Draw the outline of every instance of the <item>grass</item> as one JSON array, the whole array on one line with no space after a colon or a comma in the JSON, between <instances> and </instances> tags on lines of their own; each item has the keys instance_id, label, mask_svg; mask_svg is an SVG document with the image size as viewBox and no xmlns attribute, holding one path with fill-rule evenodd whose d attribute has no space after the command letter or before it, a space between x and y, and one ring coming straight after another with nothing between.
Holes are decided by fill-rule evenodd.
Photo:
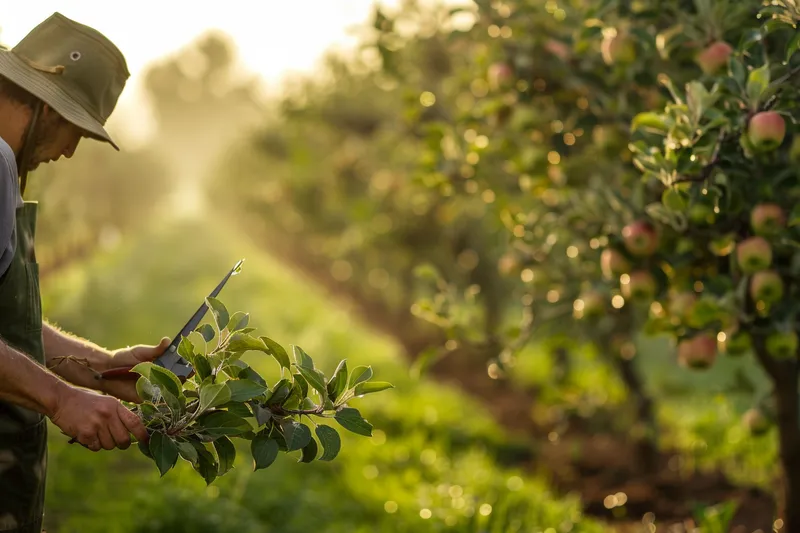
<instances>
[{"instance_id":1,"label":"grass","mask_svg":"<svg viewBox=\"0 0 800 533\"><path fill-rule=\"evenodd\" d=\"M300 344L327 372L345 357L350 365L371 364L378 380L390 380L397 388L353 403L376 428L373 439L343 433L343 450L333 463L301 464L285 454L268 469L253 474L248 450L240 449L234 469L209 488L185 462L161 478L154 466L135 450L93 453L67 442L57 429L51 432L46 522L50 533L211 532L364 532L368 531L425 532L603 531L603 525L581 516L577 499L554 496L543 482L500 464L496 457L508 440L480 405L456 391L428 381L412 379L394 344L353 321L341 305L330 301L312 285L259 250L259 246L218 219L164 221L146 233L124 240L119 247L46 281L43 298L46 317L67 330L111 348L138 343L156 343L163 335L172 337L236 260L246 258L242 273L230 281L220 296L230 309L251 312L251 325L285 345ZM248 355L248 362L270 377L277 369L273 362Z\"/></svg>"}]
</instances>

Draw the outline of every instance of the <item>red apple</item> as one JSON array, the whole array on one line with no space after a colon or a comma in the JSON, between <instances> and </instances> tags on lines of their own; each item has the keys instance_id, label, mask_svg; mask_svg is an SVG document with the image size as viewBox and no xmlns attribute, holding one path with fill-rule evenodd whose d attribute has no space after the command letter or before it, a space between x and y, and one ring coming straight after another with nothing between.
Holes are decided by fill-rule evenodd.
<instances>
[{"instance_id":1,"label":"red apple","mask_svg":"<svg viewBox=\"0 0 800 533\"><path fill-rule=\"evenodd\" d=\"M723 41L716 41L704 49L696 58L698 64L705 74L714 74L727 64L729 57L734 49L727 43Z\"/></svg>"},{"instance_id":2,"label":"red apple","mask_svg":"<svg viewBox=\"0 0 800 533\"><path fill-rule=\"evenodd\" d=\"M781 115L774 111L764 111L756 114L750 119L748 130L748 138L755 149L761 151L768 151L773 150L781 144L784 138L786 130L785 121Z\"/></svg>"},{"instance_id":3,"label":"red apple","mask_svg":"<svg viewBox=\"0 0 800 533\"><path fill-rule=\"evenodd\" d=\"M756 272L752 277L750 288L750 294L754 301L763 301L769 305L778 301L783 297L784 287L783 281L777 272L770 270Z\"/></svg>"},{"instance_id":4,"label":"red apple","mask_svg":"<svg viewBox=\"0 0 800 533\"><path fill-rule=\"evenodd\" d=\"M633 43L630 37L613 29L604 32L604 38L601 45L601 52L604 62L608 65L612 65L616 63L621 63L625 64L633 62L636 56L636 51Z\"/></svg>"},{"instance_id":5,"label":"red apple","mask_svg":"<svg viewBox=\"0 0 800 533\"><path fill-rule=\"evenodd\" d=\"M629 271L631 267L630 263L621 252L613 249L607 248L601 254L600 260L601 270L605 278L609 280L619 277L620 275Z\"/></svg>"},{"instance_id":6,"label":"red apple","mask_svg":"<svg viewBox=\"0 0 800 533\"><path fill-rule=\"evenodd\" d=\"M746 239L737 245L737 260L742 271L749 274L768 268L772 262L772 249L769 243L763 237L757 236Z\"/></svg>"},{"instance_id":7,"label":"red apple","mask_svg":"<svg viewBox=\"0 0 800 533\"><path fill-rule=\"evenodd\" d=\"M714 363L717 353L717 343L716 336L709 333L701 333L691 338L682 340L678 345L678 361L680 365L691 368L700 369L708 368Z\"/></svg>"},{"instance_id":8,"label":"red apple","mask_svg":"<svg viewBox=\"0 0 800 533\"><path fill-rule=\"evenodd\" d=\"M770 422L761 410L757 408L752 408L745 412L742 418L742 421L744 425L752 435L761 435L767 432L770 427Z\"/></svg>"},{"instance_id":9,"label":"red apple","mask_svg":"<svg viewBox=\"0 0 800 533\"><path fill-rule=\"evenodd\" d=\"M508 86L513 78L513 70L507 63L493 63L488 70L488 81L492 90L497 90Z\"/></svg>"},{"instance_id":10,"label":"red apple","mask_svg":"<svg viewBox=\"0 0 800 533\"><path fill-rule=\"evenodd\" d=\"M751 226L756 234L761 235L774 235L786 226L786 218L783 210L779 205L772 203L763 203L756 206L751 213Z\"/></svg>"},{"instance_id":11,"label":"red apple","mask_svg":"<svg viewBox=\"0 0 800 533\"><path fill-rule=\"evenodd\" d=\"M787 359L797 356L798 340L797 332L791 331L774 332L769 335L766 340L766 345L767 351L772 357L780 359Z\"/></svg>"},{"instance_id":12,"label":"red apple","mask_svg":"<svg viewBox=\"0 0 800 533\"><path fill-rule=\"evenodd\" d=\"M650 300L655 296L656 290L656 282L653 276L648 271L635 271L630 273L628 283L623 283L621 287L623 296L627 299L642 300Z\"/></svg>"},{"instance_id":13,"label":"red apple","mask_svg":"<svg viewBox=\"0 0 800 533\"><path fill-rule=\"evenodd\" d=\"M622 231L623 239L626 247L630 253L636 256L648 256L654 254L658 247L659 243L659 239L655 229L649 222L640 220L631 223L625 226Z\"/></svg>"}]
</instances>

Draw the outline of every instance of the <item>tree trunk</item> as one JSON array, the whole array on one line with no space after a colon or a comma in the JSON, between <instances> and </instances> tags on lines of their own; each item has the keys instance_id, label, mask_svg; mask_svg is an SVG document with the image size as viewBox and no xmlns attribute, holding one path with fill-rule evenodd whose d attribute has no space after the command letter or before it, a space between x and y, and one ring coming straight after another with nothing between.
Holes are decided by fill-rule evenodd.
<instances>
[{"instance_id":1,"label":"tree trunk","mask_svg":"<svg viewBox=\"0 0 800 533\"><path fill-rule=\"evenodd\" d=\"M764 337L754 335L754 350L758 359L772 379L775 386L775 401L779 439L779 451L783 482L783 492L780 504L779 515L784 521L783 532L792 533L800 532L800 404L800 390L798 386L798 359L778 360L771 357L766 350Z\"/></svg>"}]
</instances>

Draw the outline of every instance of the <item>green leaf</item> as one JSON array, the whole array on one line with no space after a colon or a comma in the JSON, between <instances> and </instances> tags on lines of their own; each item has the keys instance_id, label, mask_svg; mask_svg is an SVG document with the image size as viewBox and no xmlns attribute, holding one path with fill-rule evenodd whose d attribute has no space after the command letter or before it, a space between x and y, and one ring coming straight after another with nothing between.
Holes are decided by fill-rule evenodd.
<instances>
[{"instance_id":1,"label":"green leaf","mask_svg":"<svg viewBox=\"0 0 800 533\"><path fill-rule=\"evenodd\" d=\"M149 450L159 470L162 478L176 463L179 453L178 448L172 439L160 432L155 432L150 436L149 443Z\"/></svg>"},{"instance_id":2,"label":"green leaf","mask_svg":"<svg viewBox=\"0 0 800 533\"><path fill-rule=\"evenodd\" d=\"M137 380L136 385L136 391L138 395L143 401L149 401L147 402L154 401L155 391L152 385L148 379L144 376L140 376Z\"/></svg>"},{"instance_id":3,"label":"green leaf","mask_svg":"<svg viewBox=\"0 0 800 533\"><path fill-rule=\"evenodd\" d=\"M219 330L221 331L226 328L229 321L229 314L225 305L219 300L212 297L207 297L206 302L212 312Z\"/></svg>"},{"instance_id":4,"label":"green leaf","mask_svg":"<svg viewBox=\"0 0 800 533\"><path fill-rule=\"evenodd\" d=\"M296 385L299 385L301 392L301 397L306 398L308 395L308 383L304 377L299 373L294 373L293 376Z\"/></svg>"},{"instance_id":5,"label":"green leaf","mask_svg":"<svg viewBox=\"0 0 800 533\"><path fill-rule=\"evenodd\" d=\"M358 396L378 392L389 389L394 388L393 384L386 382L369 382L365 383L361 383L355 387L355 395Z\"/></svg>"},{"instance_id":6,"label":"green leaf","mask_svg":"<svg viewBox=\"0 0 800 533\"><path fill-rule=\"evenodd\" d=\"M192 444L197 452L198 456L198 461L193 466L194 470L200 474L209 486L216 479L218 470L216 460L211 452L200 442L192 441Z\"/></svg>"},{"instance_id":7,"label":"green leaf","mask_svg":"<svg viewBox=\"0 0 800 533\"><path fill-rule=\"evenodd\" d=\"M297 346L292 346L293 352L298 366L304 368L314 370L314 364L312 359L301 347Z\"/></svg>"},{"instance_id":8,"label":"green leaf","mask_svg":"<svg viewBox=\"0 0 800 533\"><path fill-rule=\"evenodd\" d=\"M770 81L770 74L769 65L766 64L761 67L752 70L749 74L746 87L746 94L752 108L755 109L758 107L761 97L768 88Z\"/></svg>"},{"instance_id":9,"label":"green leaf","mask_svg":"<svg viewBox=\"0 0 800 533\"><path fill-rule=\"evenodd\" d=\"M200 391L200 409L201 411L221 405L231 400L232 394L226 383L217 383L219 384L202 385Z\"/></svg>"},{"instance_id":10,"label":"green leaf","mask_svg":"<svg viewBox=\"0 0 800 533\"><path fill-rule=\"evenodd\" d=\"M184 415L185 407L185 403L180 401L180 399L168 391L163 389L161 392L163 400L167 405L171 412L174 419L180 419Z\"/></svg>"},{"instance_id":11,"label":"green leaf","mask_svg":"<svg viewBox=\"0 0 800 533\"><path fill-rule=\"evenodd\" d=\"M134 366L131 370L131 372L137 373L146 378L150 381L151 372L152 368L157 365L151 362L142 362Z\"/></svg>"},{"instance_id":12,"label":"green leaf","mask_svg":"<svg viewBox=\"0 0 800 533\"><path fill-rule=\"evenodd\" d=\"M368 381L372 377L373 373L371 367L367 366L359 366L354 369L351 374L350 379L349 388L353 388L360 383Z\"/></svg>"},{"instance_id":13,"label":"green leaf","mask_svg":"<svg viewBox=\"0 0 800 533\"><path fill-rule=\"evenodd\" d=\"M141 441L137 441L137 445L141 453L147 457L151 459L154 459L150 451L149 446L149 441L147 442Z\"/></svg>"},{"instance_id":14,"label":"green leaf","mask_svg":"<svg viewBox=\"0 0 800 533\"><path fill-rule=\"evenodd\" d=\"M293 420L284 420L281 424L286 442L287 451L291 452L297 450L304 448L312 438L310 430L306 425Z\"/></svg>"},{"instance_id":15,"label":"green leaf","mask_svg":"<svg viewBox=\"0 0 800 533\"><path fill-rule=\"evenodd\" d=\"M212 370L210 364L206 356L200 355L196 355L194 362L194 369L199 378L201 382L207 378L212 375Z\"/></svg>"},{"instance_id":16,"label":"green leaf","mask_svg":"<svg viewBox=\"0 0 800 533\"><path fill-rule=\"evenodd\" d=\"M301 401L303 397L302 392L302 387L299 381L295 381L293 384L292 389L288 397L284 403L283 401L282 407L286 409L295 409L299 408Z\"/></svg>"},{"instance_id":17,"label":"green leaf","mask_svg":"<svg viewBox=\"0 0 800 533\"><path fill-rule=\"evenodd\" d=\"M357 409L348 407L342 409L336 413L335 420L343 427L351 432L365 436L371 437L373 426L361 416L359 411Z\"/></svg>"},{"instance_id":18,"label":"green leaf","mask_svg":"<svg viewBox=\"0 0 800 533\"><path fill-rule=\"evenodd\" d=\"M265 424L271 420L272 416L272 412L268 409L257 404L253 408L253 412L257 423L260 427Z\"/></svg>"},{"instance_id":19,"label":"green leaf","mask_svg":"<svg viewBox=\"0 0 800 533\"><path fill-rule=\"evenodd\" d=\"M231 333L242 330L242 329L246 328L249 322L249 314L240 311L236 311L230 318L227 325L227 330Z\"/></svg>"},{"instance_id":20,"label":"green leaf","mask_svg":"<svg viewBox=\"0 0 800 533\"><path fill-rule=\"evenodd\" d=\"M204 324L200 326L194 331L196 331L201 334L201 335L206 342L209 342L213 340L216 334L213 327L209 324Z\"/></svg>"},{"instance_id":21,"label":"green leaf","mask_svg":"<svg viewBox=\"0 0 800 533\"><path fill-rule=\"evenodd\" d=\"M277 383L274 388L272 394L268 400L268 404L273 405L281 405L289 396L293 389L293 385L291 381L285 378Z\"/></svg>"},{"instance_id":22,"label":"green leaf","mask_svg":"<svg viewBox=\"0 0 800 533\"><path fill-rule=\"evenodd\" d=\"M254 461L254 466L253 470L255 471L269 467L273 463L277 457L279 450L278 442L263 434L259 434L256 438L251 441L251 451Z\"/></svg>"},{"instance_id":23,"label":"green leaf","mask_svg":"<svg viewBox=\"0 0 800 533\"><path fill-rule=\"evenodd\" d=\"M194 446L189 442L176 442L177 447L180 455L182 457L193 465L197 463L198 459L198 453Z\"/></svg>"},{"instance_id":24,"label":"green leaf","mask_svg":"<svg viewBox=\"0 0 800 533\"><path fill-rule=\"evenodd\" d=\"M177 353L182 357L191 363L192 363L195 356L194 350L194 346L188 337L183 337L179 343L177 349Z\"/></svg>"},{"instance_id":25,"label":"green leaf","mask_svg":"<svg viewBox=\"0 0 800 533\"><path fill-rule=\"evenodd\" d=\"M683 211L686 209L688 200L685 194L674 188L667 188L662 195L662 204L669 209L675 211Z\"/></svg>"},{"instance_id":26,"label":"green leaf","mask_svg":"<svg viewBox=\"0 0 800 533\"><path fill-rule=\"evenodd\" d=\"M291 369L291 361L285 349L279 344L273 340L262 335L260 338L268 348L269 352L278 362L283 368Z\"/></svg>"},{"instance_id":27,"label":"green leaf","mask_svg":"<svg viewBox=\"0 0 800 533\"><path fill-rule=\"evenodd\" d=\"M254 370L248 366L240 371L238 375L239 379L247 379L253 381L266 387L268 387L267 382Z\"/></svg>"},{"instance_id":28,"label":"green leaf","mask_svg":"<svg viewBox=\"0 0 800 533\"><path fill-rule=\"evenodd\" d=\"M250 350L260 351L268 353L267 347L262 340L240 332L237 332L232 335L228 343L228 350L235 352L244 352Z\"/></svg>"},{"instance_id":29,"label":"green leaf","mask_svg":"<svg viewBox=\"0 0 800 533\"><path fill-rule=\"evenodd\" d=\"M302 449L301 457L298 462L307 463L313 462L316 458L318 451L318 446L316 441L312 437L306 446L305 445Z\"/></svg>"},{"instance_id":30,"label":"green leaf","mask_svg":"<svg viewBox=\"0 0 800 533\"><path fill-rule=\"evenodd\" d=\"M175 374L168 370L158 365L153 365L150 371L150 380L152 384L157 386L163 390L165 390L177 397L182 396L182 384Z\"/></svg>"},{"instance_id":31,"label":"green leaf","mask_svg":"<svg viewBox=\"0 0 800 533\"><path fill-rule=\"evenodd\" d=\"M795 33L795 34L787 45L785 57L785 62L788 63L794 54L800 47L800 31Z\"/></svg>"},{"instance_id":32,"label":"green leaf","mask_svg":"<svg viewBox=\"0 0 800 533\"><path fill-rule=\"evenodd\" d=\"M234 465L236 454L236 450L234 445L229 438L225 436L220 436L213 443L215 449L217 453L218 461L218 476L222 476L235 466Z\"/></svg>"},{"instance_id":33,"label":"green leaf","mask_svg":"<svg viewBox=\"0 0 800 533\"><path fill-rule=\"evenodd\" d=\"M348 371L346 363L346 360L342 360L336 368L332 377L328 383L327 388L328 396L334 401L345 391L347 387Z\"/></svg>"},{"instance_id":34,"label":"green leaf","mask_svg":"<svg viewBox=\"0 0 800 533\"><path fill-rule=\"evenodd\" d=\"M631 125L632 131L643 129L658 132L666 132L669 130L669 126L663 117L659 114L652 112L643 112L636 115L633 119Z\"/></svg>"},{"instance_id":35,"label":"green leaf","mask_svg":"<svg viewBox=\"0 0 800 533\"><path fill-rule=\"evenodd\" d=\"M253 381L245 379L228 380L226 384L230 390L231 395L229 400L236 402L243 402L254 398L261 395L266 391L266 387Z\"/></svg>"},{"instance_id":36,"label":"green leaf","mask_svg":"<svg viewBox=\"0 0 800 533\"><path fill-rule=\"evenodd\" d=\"M323 453L319 460L322 461L331 461L337 456L341 448L341 440L337 431L332 427L325 425L319 425L316 429L316 434L323 448Z\"/></svg>"},{"instance_id":37,"label":"green leaf","mask_svg":"<svg viewBox=\"0 0 800 533\"><path fill-rule=\"evenodd\" d=\"M225 410L243 418L249 418L254 416L254 413L251 411L248 403L240 403L233 401L227 403L220 406L220 409L225 409Z\"/></svg>"},{"instance_id":38,"label":"green leaf","mask_svg":"<svg viewBox=\"0 0 800 533\"><path fill-rule=\"evenodd\" d=\"M246 432L252 430L250 424L243 418L227 411L213 411L201 415L197 420L197 425L203 429L205 433L213 437L225 435L238 435Z\"/></svg>"},{"instance_id":39,"label":"green leaf","mask_svg":"<svg viewBox=\"0 0 800 533\"><path fill-rule=\"evenodd\" d=\"M319 370L314 369L310 369L306 367L299 366L298 369L301 374L311 387L318 391L323 401L327 396L327 392L324 377Z\"/></svg>"}]
</instances>

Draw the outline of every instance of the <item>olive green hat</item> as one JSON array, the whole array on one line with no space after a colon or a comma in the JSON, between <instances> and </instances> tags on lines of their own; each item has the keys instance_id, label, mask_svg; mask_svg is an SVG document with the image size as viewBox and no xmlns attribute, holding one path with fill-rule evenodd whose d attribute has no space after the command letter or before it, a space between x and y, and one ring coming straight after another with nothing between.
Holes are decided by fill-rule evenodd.
<instances>
[{"instance_id":1,"label":"olive green hat","mask_svg":"<svg viewBox=\"0 0 800 533\"><path fill-rule=\"evenodd\" d=\"M29 32L12 50L0 50L0 74L46 103L66 120L88 132L91 136L109 143L116 149L120 149L104 128L130 75L124 56L114 44L97 30L76 22L59 13L55 13Z\"/></svg>"}]
</instances>

